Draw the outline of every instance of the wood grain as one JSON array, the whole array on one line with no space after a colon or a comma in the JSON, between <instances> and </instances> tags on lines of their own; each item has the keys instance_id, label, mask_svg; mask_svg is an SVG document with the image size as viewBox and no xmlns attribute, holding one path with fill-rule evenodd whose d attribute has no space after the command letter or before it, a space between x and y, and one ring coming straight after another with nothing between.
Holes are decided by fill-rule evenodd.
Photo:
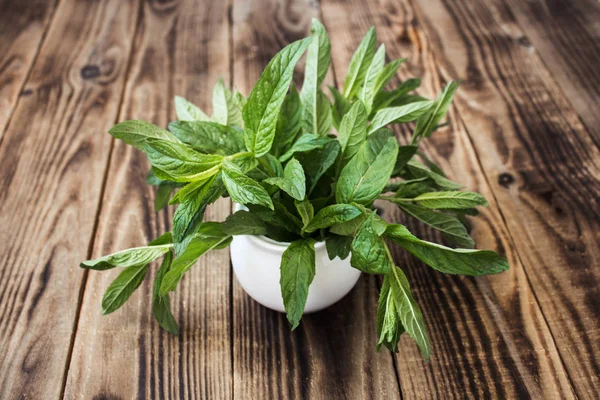
<instances>
[{"instance_id":1,"label":"wood grain","mask_svg":"<svg viewBox=\"0 0 600 400\"><path fill-rule=\"evenodd\" d=\"M513 13L524 34L518 40L520 44L538 53L571 104L583 121L597 146L600 146L600 116L598 112L598 104L600 104L600 71L597 67L600 62L600 3L596 0L559 1L539 0L530 0L524 1L512 0L507 2L497 1L497 8L510 8L502 13Z\"/></svg>"},{"instance_id":2,"label":"wood grain","mask_svg":"<svg viewBox=\"0 0 600 400\"><path fill-rule=\"evenodd\" d=\"M116 117L124 83L125 71L133 38L136 10L136 1L113 1L101 2L64 0L58 10L26 84L30 94L19 101L0 148L0 239L3 249L0 253L0 373L0 398L56 398L60 396L66 364L69 356L81 287L84 274L76 265L87 256L90 237L93 232L111 140L103 134Z\"/></svg>"},{"instance_id":3,"label":"wood grain","mask_svg":"<svg viewBox=\"0 0 600 400\"><path fill-rule=\"evenodd\" d=\"M181 333L179 337L163 332L151 316L152 282L156 268L122 309L106 317L100 316L100 303L104 291L117 274L91 272L86 287L65 394L66 398L231 398L231 368L229 309L230 267L227 251L219 251L202 258L186 276L172 300L173 312L180 325ZM193 0L164 2L152 1L145 4L139 24L127 87L119 119L143 119L164 126L175 117L172 99L175 94L182 95L209 112L213 85L219 76L229 79L228 25L227 4L223 2L201 7ZM93 257L114 252L124 248L142 245L168 230L172 210L156 214L153 209L154 192L145 182L148 164L142 152L115 141L99 225L93 245ZM205 218L222 220L230 212L229 202L223 201L210 207Z\"/></svg>"},{"instance_id":4,"label":"wood grain","mask_svg":"<svg viewBox=\"0 0 600 400\"><path fill-rule=\"evenodd\" d=\"M0 55L0 142L1 142L3 134L18 100L19 96L27 96L32 93L31 89L23 88L25 81L40 48L56 5L56 1L38 0L25 2L21 1L3 0L0 4Z\"/></svg>"},{"instance_id":5,"label":"wood grain","mask_svg":"<svg viewBox=\"0 0 600 400\"><path fill-rule=\"evenodd\" d=\"M482 192L490 201L490 207L472 221L472 234L480 248L494 249L507 255L512 269L500 275L481 278L452 277L435 272L394 246L394 254L399 265L407 271L413 290L424 312L432 341L433 351L431 363L425 364L413 342L408 337L401 339L401 348L396 360L403 396L407 398L479 398L487 396L494 398L563 398L572 396L572 390L544 318L537 303L496 202L459 118L452 112L450 128L445 128L423 143L425 151L454 179L465 185L467 189ZM323 4L324 21L335 44L333 59L338 72L345 69L355 48L370 25L376 25L379 40L385 44L390 58L409 57L409 62L400 71L401 78L423 75L424 79L422 94L432 97L441 90L441 82L431 50L410 6L386 1L368 7L364 2L328 2ZM418 236L428 240L441 241L440 235L404 217L395 206L386 205L387 219L406 224ZM400 132L400 142L407 142L409 129Z\"/></svg>"},{"instance_id":6,"label":"wood grain","mask_svg":"<svg viewBox=\"0 0 600 400\"><path fill-rule=\"evenodd\" d=\"M250 298L235 280L233 290L234 398L255 398L378 399L394 399L400 396L391 356L388 352L375 353L375 345L377 341L375 330L377 291L375 279L364 275L353 291L338 303L328 309L318 313L304 316L299 327L293 333L284 315L264 308ZM318 10L306 2L237 1L233 4L234 84L247 94L272 56L285 45L308 34L311 17L318 15Z\"/></svg>"},{"instance_id":7,"label":"wood grain","mask_svg":"<svg viewBox=\"0 0 600 400\"><path fill-rule=\"evenodd\" d=\"M594 397L600 390L600 318L599 314L600 284L598 233L600 229L600 151L536 53L523 46L519 40L524 34L510 10L478 1L470 2L468 6L461 2L449 1L419 2L417 9L444 79L455 78L464 79L456 104L492 190L498 201L511 236L576 393L581 398Z\"/></svg>"}]
</instances>

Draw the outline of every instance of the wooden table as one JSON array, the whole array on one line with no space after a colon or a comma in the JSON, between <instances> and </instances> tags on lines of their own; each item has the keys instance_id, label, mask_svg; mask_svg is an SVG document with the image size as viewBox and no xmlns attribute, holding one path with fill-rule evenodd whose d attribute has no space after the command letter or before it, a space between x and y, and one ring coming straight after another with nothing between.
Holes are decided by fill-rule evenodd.
<instances>
[{"instance_id":1,"label":"wooden table","mask_svg":"<svg viewBox=\"0 0 600 400\"><path fill-rule=\"evenodd\" d=\"M600 379L600 5L597 0L429 0L277 1L0 0L0 399L232 398L243 399L317 398L321 399L472 398L598 398ZM161 331L150 315L151 283L148 279L122 310L102 318L99 300L115 273L84 272L77 264L82 260L145 243L169 228L169 212L153 212L154 191L144 183L148 163L141 153L113 139L105 132L119 120L145 119L164 126L174 118L173 95L182 95L210 110L211 87L219 76L247 94L271 56L287 43L306 35L312 16L323 20L333 42L331 84L340 84L352 53L369 26L374 25L391 58L409 57L398 77L424 76L423 94L431 96L449 79L463 79L451 114L450 125L426 142L425 151L445 168L452 178L485 195L491 204L471 226L479 247L495 249L508 257L512 269L500 275L483 278L448 277L435 272L395 248L396 261L406 269L428 325L433 347L432 361L425 364L410 338L402 338L399 353L376 352L375 313L379 281L364 275L352 293L330 309L304 318L300 328L291 333L285 317L260 306L245 294L232 275L227 250L209 254L188 274L172 300L182 331L178 338ZM209 209L206 218L220 220L230 213L230 203L222 200ZM408 227L422 237L435 237L432 231L411 222ZM386 218L405 222L395 209L385 209Z\"/></svg>"}]
</instances>

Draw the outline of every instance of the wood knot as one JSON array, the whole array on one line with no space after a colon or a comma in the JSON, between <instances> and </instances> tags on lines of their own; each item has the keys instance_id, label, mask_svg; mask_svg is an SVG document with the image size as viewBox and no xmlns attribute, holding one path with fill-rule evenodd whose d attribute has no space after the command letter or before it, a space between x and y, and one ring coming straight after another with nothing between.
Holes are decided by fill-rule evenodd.
<instances>
[{"instance_id":1,"label":"wood knot","mask_svg":"<svg viewBox=\"0 0 600 400\"><path fill-rule=\"evenodd\" d=\"M96 65L85 65L81 70L81 77L84 79L92 79L98 77L101 73L100 68Z\"/></svg>"},{"instance_id":2,"label":"wood knot","mask_svg":"<svg viewBox=\"0 0 600 400\"><path fill-rule=\"evenodd\" d=\"M24 89L21 93L20 95L23 96L30 96L33 92L33 90L31 89Z\"/></svg>"},{"instance_id":3,"label":"wood knot","mask_svg":"<svg viewBox=\"0 0 600 400\"><path fill-rule=\"evenodd\" d=\"M374 207L376 212L378 216L383 216L384 212L384 209L382 207L376 206Z\"/></svg>"},{"instance_id":4,"label":"wood knot","mask_svg":"<svg viewBox=\"0 0 600 400\"><path fill-rule=\"evenodd\" d=\"M527 36L520 36L517 40L519 44L520 45L524 47L529 48L533 47Z\"/></svg>"},{"instance_id":5,"label":"wood knot","mask_svg":"<svg viewBox=\"0 0 600 400\"><path fill-rule=\"evenodd\" d=\"M515 179L513 175L509 173L506 172L502 173L498 176L498 183L505 188L515 182Z\"/></svg>"}]
</instances>

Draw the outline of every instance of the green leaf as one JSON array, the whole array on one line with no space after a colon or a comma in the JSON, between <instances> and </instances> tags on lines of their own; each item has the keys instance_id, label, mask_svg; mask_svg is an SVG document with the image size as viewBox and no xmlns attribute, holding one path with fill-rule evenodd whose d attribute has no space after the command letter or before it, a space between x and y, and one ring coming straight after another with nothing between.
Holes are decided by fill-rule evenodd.
<instances>
[{"instance_id":1,"label":"green leaf","mask_svg":"<svg viewBox=\"0 0 600 400\"><path fill-rule=\"evenodd\" d=\"M175 244L176 255L179 255L185 248L187 244L185 240L186 237L191 238L190 236L194 234L202 222L205 211L207 206L217 200L224 192L224 186L221 178L218 174L205 180L193 183L187 186L178 193L180 193L189 187L195 187L195 189L185 196L182 202L177 208L173 216L173 237ZM177 244L183 244L181 247Z\"/></svg>"},{"instance_id":2,"label":"green leaf","mask_svg":"<svg viewBox=\"0 0 600 400\"><path fill-rule=\"evenodd\" d=\"M219 155L203 154L197 152L191 147L185 144L158 139L146 139L144 150L148 158L154 169L154 173L161 179L166 179L178 182L186 182L204 179L218 173L223 157Z\"/></svg>"},{"instance_id":3,"label":"green leaf","mask_svg":"<svg viewBox=\"0 0 600 400\"><path fill-rule=\"evenodd\" d=\"M423 193L429 192L433 189L428 183L431 179L425 177L421 178L397 182L388 183L382 192L396 192L395 197L402 198L413 198Z\"/></svg>"},{"instance_id":4,"label":"green leaf","mask_svg":"<svg viewBox=\"0 0 600 400\"><path fill-rule=\"evenodd\" d=\"M168 296L159 296L159 290L164 276L170 269L173 257L171 252L168 252L165 256L156 276L153 287L153 295L152 312L159 325L168 332L177 335L179 332L177 323L170 309L170 300Z\"/></svg>"},{"instance_id":5,"label":"green leaf","mask_svg":"<svg viewBox=\"0 0 600 400\"><path fill-rule=\"evenodd\" d=\"M436 186L442 189L449 190L456 190L461 188L460 184L453 182L443 176L438 174L433 171L429 170L425 165L413 159L411 159L407 164L404 171L402 172L401 176L408 179L412 179L427 178L431 179Z\"/></svg>"},{"instance_id":6,"label":"green leaf","mask_svg":"<svg viewBox=\"0 0 600 400\"><path fill-rule=\"evenodd\" d=\"M313 219L314 215L314 208L312 204L307 198L302 201L295 201L295 205L299 215L301 216L303 226L305 226Z\"/></svg>"},{"instance_id":7,"label":"green leaf","mask_svg":"<svg viewBox=\"0 0 600 400\"><path fill-rule=\"evenodd\" d=\"M266 225L260 217L254 214L244 210L241 210L227 217L227 219L222 223L224 232L231 236L242 235L265 235L267 232Z\"/></svg>"},{"instance_id":8,"label":"green leaf","mask_svg":"<svg viewBox=\"0 0 600 400\"><path fill-rule=\"evenodd\" d=\"M365 78L367 72L375 55L376 37L375 29L371 27L363 39L352 57L345 80L343 94L348 99L352 99L358 92Z\"/></svg>"},{"instance_id":9,"label":"green leaf","mask_svg":"<svg viewBox=\"0 0 600 400\"><path fill-rule=\"evenodd\" d=\"M327 134L331 125L331 108L327 97L321 92L319 88L327 72L330 62L330 51L331 45L326 31L323 25L317 20L313 18L311 31L312 35L310 44L307 51L307 55L304 78L304 82L300 96L302 104L302 119L305 132L315 133L323 136Z\"/></svg>"},{"instance_id":10,"label":"green leaf","mask_svg":"<svg viewBox=\"0 0 600 400\"><path fill-rule=\"evenodd\" d=\"M351 220L359 216L362 212L356 207L349 204L334 204L321 209L304 229L306 232L310 232L329 227L336 223L343 223Z\"/></svg>"},{"instance_id":11,"label":"green leaf","mask_svg":"<svg viewBox=\"0 0 600 400\"><path fill-rule=\"evenodd\" d=\"M437 99L436 99L428 112L418 119L411 142L417 142L424 137L429 137L441 120L447 113L451 104L455 92L459 85L458 82L451 81L448 84Z\"/></svg>"},{"instance_id":12,"label":"green leaf","mask_svg":"<svg viewBox=\"0 0 600 400\"><path fill-rule=\"evenodd\" d=\"M377 334L379 339L377 345L377 351L379 351L382 344L386 346L391 352L398 352L398 342L402 333L404 332L404 328L398 314L395 301L390 286L390 277L386 275L384 278L381 290L379 296L377 312Z\"/></svg>"},{"instance_id":13,"label":"green leaf","mask_svg":"<svg viewBox=\"0 0 600 400\"><path fill-rule=\"evenodd\" d=\"M245 150L244 140L242 134L234 128L225 126L214 122L198 121L177 121L169 123L169 130L180 140L199 152L212 154L229 155L237 153Z\"/></svg>"},{"instance_id":14,"label":"green leaf","mask_svg":"<svg viewBox=\"0 0 600 400\"><path fill-rule=\"evenodd\" d=\"M225 247L231 240L231 236L227 235L222 229L221 225L216 223L203 223L200 227L195 237L191 240L184 253L177 257L174 261L170 269L165 275L162 281L159 291L159 296L166 296L170 291L174 291L185 273L193 266L200 256L213 249Z\"/></svg>"},{"instance_id":15,"label":"green leaf","mask_svg":"<svg viewBox=\"0 0 600 400\"><path fill-rule=\"evenodd\" d=\"M157 258L170 250L174 246L168 243L167 244L138 247L124 250L92 260L85 261L80 264L80 267L96 270L105 270L120 267L127 268L136 265L144 265L148 264Z\"/></svg>"},{"instance_id":16,"label":"green leaf","mask_svg":"<svg viewBox=\"0 0 600 400\"><path fill-rule=\"evenodd\" d=\"M487 206L487 201L481 194L473 192L444 191L424 193L412 199L422 206L433 209L466 209L478 206Z\"/></svg>"},{"instance_id":17,"label":"green leaf","mask_svg":"<svg viewBox=\"0 0 600 400\"><path fill-rule=\"evenodd\" d=\"M468 248L472 248L476 245L468 233L464 225L455 217L451 215L430 210L430 209L414 204L401 201L394 201L404 212L442 232L445 237L451 242L459 246Z\"/></svg>"},{"instance_id":18,"label":"green leaf","mask_svg":"<svg viewBox=\"0 0 600 400\"><path fill-rule=\"evenodd\" d=\"M245 138L247 150L255 152L257 158L267 153L271 148L275 134L276 125L280 110L291 81L295 65L310 43L310 37L288 45L282 50L270 61L250 94L242 112L243 119L245 126Z\"/></svg>"},{"instance_id":19,"label":"green leaf","mask_svg":"<svg viewBox=\"0 0 600 400\"><path fill-rule=\"evenodd\" d=\"M336 201L339 203L347 203L356 202L362 204L368 204L375 200L381 192L388 180L394 167L398 152L398 143L394 137L389 137L385 140L376 140L378 137L370 137L361 147L359 151L348 163L341 172L336 188Z\"/></svg>"},{"instance_id":20,"label":"green leaf","mask_svg":"<svg viewBox=\"0 0 600 400\"><path fill-rule=\"evenodd\" d=\"M356 154L366 139L367 137L367 119L368 115L365 107L361 100L357 100L343 117L340 126L338 140L341 146L343 152L342 165L343 166Z\"/></svg>"},{"instance_id":21,"label":"green leaf","mask_svg":"<svg viewBox=\"0 0 600 400\"><path fill-rule=\"evenodd\" d=\"M332 121L335 128L339 130L342 119L344 116L350 109L352 105L335 87L329 86L330 91L334 100L332 108Z\"/></svg>"},{"instance_id":22,"label":"green leaf","mask_svg":"<svg viewBox=\"0 0 600 400\"><path fill-rule=\"evenodd\" d=\"M384 69L386 56L385 45L381 44L375 54L365 75L365 78L358 92L358 97L364 103L367 108L369 108L369 103L375 93L374 89L377 78L380 72Z\"/></svg>"},{"instance_id":23,"label":"green leaf","mask_svg":"<svg viewBox=\"0 0 600 400\"><path fill-rule=\"evenodd\" d=\"M198 107L184 98L179 96L175 96L175 108L176 114L178 119L182 121L210 121L211 119Z\"/></svg>"},{"instance_id":24,"label":"green leaf","mask_svg":"<svg viewBox=\"0 0 600 400\"><path fill-rule=\"evenodd\" d=\"M109 132L114 138L122 140L122 141L139 149L144 150L146 141L150 138L161 139L164 141L179 143L179 140L172 134L170 132L148 122L135 120L130 120L119 123L111 128Z\"/></svg>"},{"instance_id":25,"label":"green leaf","mask_svg":"<svg viewBox=\"0 0 600 400\"><path fill-rule=\"evenodd\" d=\"M334 140L329 137L322 137L316 134L305 133L298 137L290 149L287 151L279 158L281 162L284 162L291 158L295 153L300 152L305 152L316 149L321 148L326 144Z\"/></svg>"},{"instance_id":26,"label":"green leaf","mask_svg":"<svg viewBox=\"0 0 600 400\"><path fill-rule=\"evenodd\" d=\"M391 123L404 123L414 121L416 120L431 107L431 102L427 101L417 102L408 104L403 106L386 108L380 110L376 113L368 132L369 135L379 129Z\"/></svg>"},{"instance_id":27,"label":"green leaf","mask_svg":"<svg viewBox=\"0 0 600 400\"><path fill-rule=\"evenodd\" d=\"M332 166L335 162L340 152L340 144L335 140L331 140L320 149L316 149L302 154L301 160L305 171L309 195L312 193L321 178Z\"/></svg>"},{"instance_id":28,"label":"green leaf","mask_svg":"<svg viewBox=\"0 0 600 400\"><path fill-rule=\"evenodd\" d=\"M326 248L328 255L329 259L332 260L338 257L342 260L346 259L350 253L353 238L349 236L341 236L330 233L328 238L326 240Z\"/></svg>"},{"instance_id":29,"label":"green leaf","mask_svg":"<svg viewBox=\"0 0 600 400\"><path fill-rule=\"evenodd\" d=\"M102 300L102 310L103 316L113 312L122 306L129 298L134 291L140 286L144 279L148 269L148 264L142 264L140 265L133 265L124 269L114 281L110 284L105 293Z\"/></svg>"},{"instance_id":30,"label":"green leaf","mask_svg":"<svg viewBox=\"0 0 600 400\"><path fill-rule=\"evenodd\" d=\"M299 95L294 85L292 84L290 92L285 98L280 112L273 144L273 153L276 157L286 152L287 151L296 138L302 126L302 109Z\"/></svg>"},{"instance_id":31,"label":"green leaf","mask_svg":"<svg viewBox=\"0 0 600 400\"><path fill-rule=\"evenodd\" d=\"M213 90L213 96L212 100L213 106L213 110L212 119L223 125L243 127L242 114L242 110L239 103L234 98L234 96L230 90L226 88L222 79L219 79L216 84Z\"/></svg>"},{"instance_id":32,"label":"green leaf","mask_svg":"<svg viewBox=\"0 0 600 400\"><path fill-rule=\"evenodd\" d=\"M400 146L396 162L391 176L395 176L401 173L404 168L413 157L417 151L418 147L411 145L404 146Z\"/></svg>"},{"instance_id":33,"label":"green leaf","mask_svg":"<svg viewBox=\"0 0 600 400\"><path fill-rule=\"evenodd\" d=\"M360 227L357 234L352 243L352 250L351 265L360 271L372 274L385 274L389 272L392 267L389 254L384 239L375 232L374 221L375 211L373 211Z\"/></svg>"},{"instance_id":34,"label":"green leaf","mask_svg":"<svg viewBox=\"0 0 600 400\"><path fill-rule=\"evenodd\" d=\"M301 239L291 243L283 253L280 268L280 281L281 291L288 320L292 326L292 331L297 327L302 316L308 295L309 286L314 279L316 266L314 246L314 240L310 239Z\"/></svg>"},{"instance_id":35,"label":"green leaf","mask_svg":"<svg viewBox=\"0 0 600 400\"><path fill-rule=\"evenodd\" d=\"M390 276L390 292L394 303L398 318L401 322L403 327L418 345L425 360L428 361L430 356L430 345L426 327L422 313L418 305L412 296L409 283L404 273L400 268L393 266Z\"/></svg>"},{"instance_id":36,"label":"green leaf","mask_svg":"<svg viewBox=\"0 0 600 400\"><path fill-rule=\"evenodd\" d=\"M444 273L474 276L481 276L503 272L509 268L507 260L492 251L464 249L452 249L442 245L421 240L411 234L405 226L397 224L390 224L386 230L385 235L428 265L437 270Z\"/></svg>"},{"instance_id":37,"label":"green leaf","mask_svg":"<svg viewBox=\"0 0 600 400\"><path fill-rule=\"evenodd\" d=\"M168 205L170 198L174 188L172 185L163 182L158 186L155 197L155 213L161 210Z\"/></svg>"},{"instance_id":38,"label":"green leaf","mask_svg":"<svg viewBox=\"0 0 600 400\"><path fill-rule=\"evenodd\" d=\"M336 223L330 228L330 232L338 235L355 237L358 233L358 231L366 219L372 216L373 218L373 228L377 235L381 236L385 231L387 227L387 222L377 215L372 215L372 210L360 204L352 203L352 205L356 207L361 211L361 215L344 223Z\"/></svg>"},{"instance_id":39,"label":"green leaf","mask_svg":"<svg viewBox=\"0 0 600 400\"><path fill-rule=\"evenodd\" d=\"M233 201L243 205L249 204L255 204L264 206L274 210L273 203L268 193L259 183L240 172L235 166L228 162L225 162L223 166L223 181L230 196Z\"/></svg>"},{"instance_id":40,"label":"green leaf","mask_svg":"<svg viewBox=\"0 0 600 400\"><path fill-rule=\"evenodd\" d=\"M388 92L382 91L376 94L371 112L375 112L381 109L392 106L397 106L401 105L408 104L401 100L410 92L418 88L421 84L421 78L414 79L409 79L404 82L398 86L395 90ZM400 99L402 104L396 104ZM426 99L422 98L421 97L421 101Z\"/></svg>"},{"instance_id":41,"label":"green leaf","mask_svg":"<svg viewBox=\"0 0 600 400\"><path fill-rule=\"evenodd\" d=\"M295 199L301 201L304 199L306 192L306 180L303 168L299 161L293 158L286 164L284 171L283 177L275 177L264 180L264 182L275 185Z\"/></svg>"}]
</instances>

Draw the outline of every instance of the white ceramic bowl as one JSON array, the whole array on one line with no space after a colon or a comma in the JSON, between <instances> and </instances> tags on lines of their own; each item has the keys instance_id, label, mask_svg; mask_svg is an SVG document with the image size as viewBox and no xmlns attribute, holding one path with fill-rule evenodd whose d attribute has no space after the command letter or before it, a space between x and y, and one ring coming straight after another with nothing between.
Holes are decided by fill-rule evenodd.
<instances>
[{"instance_id":1,"label":"white ceramic bowl","mask_svg":"<svg viewBox=\"0 0 600 400\"><path fill-rule=\"evenodd\" d=\"M255 300L264 306L280 312L285 312L280 289L280 264L283 253L289 244L277 242L264 236L235 236L230 246L231 259L236 278L245 291ZM350 266L350 256L343 260L336 257L333 261L329 259L324 242L316 242L315 246L316 260L316 271L314 279L309 288L309 292L305 308L305 313L315 312L328 307L343 298L356 284L360 276L360 272Z\"/></svg>"}]
</instances>

